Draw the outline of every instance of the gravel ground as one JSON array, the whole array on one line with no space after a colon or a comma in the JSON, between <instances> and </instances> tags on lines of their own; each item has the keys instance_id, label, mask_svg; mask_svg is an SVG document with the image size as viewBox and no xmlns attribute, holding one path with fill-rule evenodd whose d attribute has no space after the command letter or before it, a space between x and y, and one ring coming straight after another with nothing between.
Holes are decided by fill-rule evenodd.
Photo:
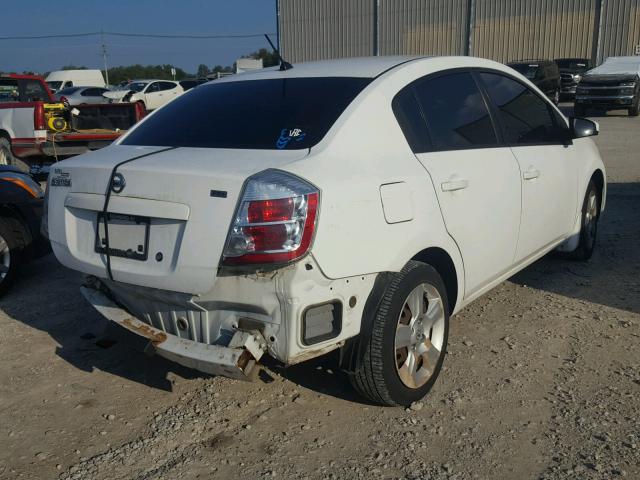
<instances>
[{"instance_id":1,"label":"gravel ground","mask_svg":"<svg viewBox=\"0 0 640 480\"><path fill-rule=\"evenodd\" d=\"M599 119L603 133L596 138L609 172L609 199L600 227L598 249L591 261L581 265L549 255L498 287L457 315L452 321L449 350L442 375L429 396L409 409L371 407L355 396L332 356L282 370L270 368L256 384L209 377L132 350L127 344L110 342L102 319L80 298L81 276L62 267L50 256L30 264L14 290L0 304L0 478L121 479L269 478L314 479L373 478L412 479L583 479L640 478L640 173L640 120L610 115Z\"/></svg>"}]
</instances>

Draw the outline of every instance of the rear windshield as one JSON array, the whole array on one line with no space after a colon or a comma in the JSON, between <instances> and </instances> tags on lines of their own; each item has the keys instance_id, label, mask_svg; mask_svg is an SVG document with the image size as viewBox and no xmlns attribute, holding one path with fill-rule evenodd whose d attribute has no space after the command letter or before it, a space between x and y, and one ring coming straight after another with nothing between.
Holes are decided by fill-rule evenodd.
<instances>
[{"instance_id":1,"label":"rear windshield","mask_svg":"<svg viewBox=\"0 0 640 480\"><path fill-rule=\"evenodd\" d=\"M370 78L327 77L323 78L295 78L241 81L205 84L166 105L129 134L122 143L130 145L249 149L306 149L318 143L353 99L371 82Z\"/></svg>"},{"instance_id":2,"label":"rear windshield","mask_svg":"<svg viewBox=\"0 0 640 480\"><path fill-rule=\"evenodd\" d=\"M588 63L586 60L578 59L560 59L555 61L560 69L570 70L579 72L588 70Z\"/></svg>"},{"instance_id":3,"label":"rear windshield","mask_svg":"<svg viewBox=\"0 0 640 480\"><path fill-rule=\"evenodd\" d=\"M524 76L529 79L533 79L536 77L536 73L539 67L539 64L533 64L523 63L521 64L510 64L509 66Z\"/></svg>"},{"instance_id":4,"label":"rear windshield","mask_svg":"<svg viewBox=\"0 0 640 480\"><path fill-rule=\"evenodd\" d=\"M80 89L80 87L68 87L56 92L60 95L70 95L74 93Z\"/></svg>"}]
</instances>

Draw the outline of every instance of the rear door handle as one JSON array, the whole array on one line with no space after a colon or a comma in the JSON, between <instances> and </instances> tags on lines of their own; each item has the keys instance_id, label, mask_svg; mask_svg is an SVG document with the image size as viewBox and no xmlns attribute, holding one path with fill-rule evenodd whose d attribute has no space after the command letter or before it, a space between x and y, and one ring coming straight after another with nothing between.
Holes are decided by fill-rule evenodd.
<instances>
[{"instance_id":1,"label":"rear door handle","mask_svg":"<svg viewBox=\"0 0 640 480\"><path fill-rule=\"evenodd\" d=\"M468 187L468 181L465 179L460 179L456 180L453 180L441 183L441 187L442 191L455 191L464 189Z\"/></svg>"},{"instance_id":2,"label":"rear door handle","mask_svg":"<svg viewBox=\"0 0 640 480\"><path fill-rule=\"evenodd\" d=\"M523 179L526 180L530 180L538 178L540 174L539 170L535 169L529 169L523 173Z\"/></svg>"}]
</instances>

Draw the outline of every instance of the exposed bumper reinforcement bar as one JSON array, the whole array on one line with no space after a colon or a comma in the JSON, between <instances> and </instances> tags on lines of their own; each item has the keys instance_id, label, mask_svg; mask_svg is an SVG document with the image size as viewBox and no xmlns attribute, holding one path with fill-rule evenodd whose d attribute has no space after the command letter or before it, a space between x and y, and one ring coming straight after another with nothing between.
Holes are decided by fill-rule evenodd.
<instances>
[{"instance_id":1,"label":"exposed bumper reinforcement bar","mask_svg":"<svg viewBox=\"0 0 640 480\"><path fill-rule=\"evenodd\" d=\"M103 293L95 289L83 286L81 292L90 304L107 319L114 322L133 333L149 340L149 347L160 356L184 366L215 375L219 375L236 379L251 381L257 377L259 367L257 363L266 347L266 343L260 333L256 331L246 332L237 330L230 342L228 347L217 345L210 345L180 338L153 327L137 319L118 306Z\"/></svg>"}]
</instances>

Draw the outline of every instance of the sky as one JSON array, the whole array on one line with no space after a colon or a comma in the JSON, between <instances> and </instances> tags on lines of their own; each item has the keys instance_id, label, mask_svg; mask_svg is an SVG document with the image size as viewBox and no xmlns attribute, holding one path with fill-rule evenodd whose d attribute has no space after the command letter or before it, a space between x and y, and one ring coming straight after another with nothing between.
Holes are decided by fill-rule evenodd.
<instances>
[{"instance_id":1,"label":"sky","mask_svg":"<svg viewBox=\"0 0 640 480\"><path fill-rule=\"evenodd\" d=\"M112 0L101 2L90 0L67 0L60 2L32 0L27 2L17 1L7 2L3 5L0 37L79 33L98 31L108 31L129 33L176 34L258 34L273 33L272 38L275 44L276 21L275 0L127 0ZM229 66L240 56L268 46L265 38L202 39L154 39L105 36L108 67L135 64L170 64L194 74L199 64ZM40 73L58 69L65 65L85 66L89 68L103 68L101 40L99 36L73 38L29 40L0 40L0 71L34 71Z\"/></svg>"}]
</instances>

